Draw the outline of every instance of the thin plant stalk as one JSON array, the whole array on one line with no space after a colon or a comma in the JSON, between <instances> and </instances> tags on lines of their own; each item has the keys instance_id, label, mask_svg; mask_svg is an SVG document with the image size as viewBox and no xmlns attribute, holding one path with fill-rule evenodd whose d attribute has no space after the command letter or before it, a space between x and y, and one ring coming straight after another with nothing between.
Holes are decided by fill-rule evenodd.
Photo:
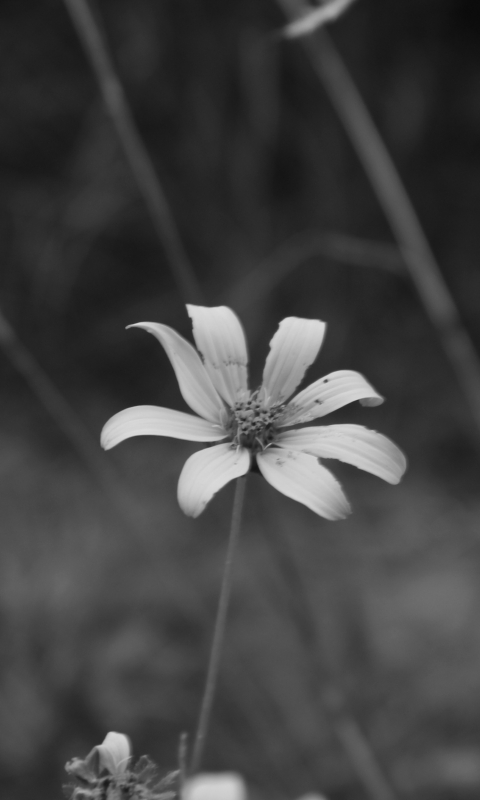
<instances>
[{"instance_id":1,"label":"thin plant stalk","mask_svg":"<svg viewBox=\"0 0 480 800\"><path fill-rule=\"evenodd\" d=\"M49 415L72 445L77 454L84 463L102 491L102 497L107 499L109 510L113 513L116 526L121 528L142 541L146 535L141 525L132 512L122 482L109 462L102 457L97 443L76 412L57 388L43 368L18 337L14 330L0 309L0 347L14 367L23 378Z\"/></svg>"},{"instance_id":2,"label":"thin plant stalk","mask_svg":"<svg viewBox=\"0 0 480 800\"><path fill-rule=\"evenodd\" d=\"M323 29L310 36L303 37L302 42L315 72L322 83L354 147L375 192L397 242L406 266L427 313L436 330L445 353L450 362L475 424L476 441L480 446L480 359L471 339L462 322L461 317L397 170L368 110L343 61L327 32ZM291 19L296 18L301 7L295 0L279 0L280 5Z\"/></svg>"},{"instance_id":3,"label":"thin plant stalk","mask_svg":"<svg viewBox=\"0 0 480 800\"><path fill-rule=\"evenodd\" d=\"M286 278L306 262L317 257L331 259L343 264L371 268L378 268L400 277L406 276L404 260L394 244L366 240L338 233L319 233L313 230L299 233L286 240L271 253L246 274L241 276L229 289L227 296L231 303L235 303L237 309L250 309L253 303L257 304L264 303L268 295Z\"/></svg>"},{"instance_id":4,"label":"thin plant stalk","mask_svg":"<svg viewBox=\"0 0 480 800\"><path fill-rule=\"evenodd\" d=\"M151 159L140 136L121 83L116 72L103 35L86 0L64 0L66 6L96 77L107 111L110 116L125 156L166 254L169 266L180 293L185 302L202 303L202 292L191 263L182 243L171 209Z\"/></svg>"},{"instance_id":5,"label":"thin plant stalk","mask_svg":"<svg viewBox=\"0 0 480 800\"><path fill-rule=\"evenodd\" d=\"M201 766L205 742L210 720L212 708L218 676L220 662L225 634L227 614L232 584L234 558L239 538L246 483L246 476L237 478L236 483L230 532L214 631L204 691L202 699L190 768L191 775L197 773Z\"/></svg>"},{"instance_id":6,"label":"thin plant stalk","mask_svg":"<svg viewBox=\"0 0 480 800\"><path fill-rule=\"evenodd\" d=\"M350 710L347 699L338 683L326 668L322 653L314 617L303 579L297 564L295 555L280 530L280 524L275 531L275 536L271 535L270 526L264 525L270 550L279 569L282 579L282 586L286 587L289 593L289 607L295 627L304 647L311 690L320 706L321 710L329 721L335 736L342 748L358 780L372 800L396 800L396 795L363 731Z\"/></svg>"}]
</instances>

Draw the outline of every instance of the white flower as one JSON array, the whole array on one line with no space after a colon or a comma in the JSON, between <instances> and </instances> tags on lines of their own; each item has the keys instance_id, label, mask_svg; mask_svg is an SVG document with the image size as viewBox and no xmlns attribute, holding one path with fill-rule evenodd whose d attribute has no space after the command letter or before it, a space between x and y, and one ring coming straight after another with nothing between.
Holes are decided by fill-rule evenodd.
<instances>
[{"instance_id":1,"label":"white flower","mask_svg":"<svg viewBox=\"0 0 480 800\"><path fill-rule=\"evenodd\" d=\"M189 305L187 309L193 323L193 334L200 356L193 346L171 328L160 323L139 323L131 327L140 327L154 335L164 347L175 372L183 398L198 416L155 406L137 406L117 413L103 426L101 445L108 450L131 436L156 435L202 442L219 442L192 455L185 463L178 483L178 500L183 512L192 517L198 516L216 492L230 481L246 474L255 460L260 472L274 488L305 505L321 516L333 520L345 517L351 509L339 483L319 459L336 458L372 473L392 484L398 483L406 467L405 456L388 438L358 425L341 424L294 429L297 425L310 422L358 399L365 405L378 405L384 400L359 373L348 370L336 371L318 380L291 398L320 349L326 326L322 321L290 317L283 320L271 342L260 388L250 391L247 382L247 347L242 327L235 314L225 306L211 308Z\"/></svg>"},{"instance_id":2,"label":"white flower","mask_svg":"<svg viewBox=\"0 0 480 800\"><path fill-rule=\"evenodd\" d=\"M245 782L241 776L236 773L226 772L224 773L200 773L191 778L186 781L182 796L182 800L247 800L248 796ZM299 800L326 800L325 796L314 792L303 795Z\"/></svg>"},{"instance_id":3,"label":"white flower","mask_svg":"<svg viewBox=\"0 0 480 800\"><path fill-rule=\"evenodd\" d=\"M247 791L245 783L242 777L236 773L226 772L224 773L202 773L194 776L186 781L182 796L182 800L247 800Z\"/></svg>"}]
</instances>

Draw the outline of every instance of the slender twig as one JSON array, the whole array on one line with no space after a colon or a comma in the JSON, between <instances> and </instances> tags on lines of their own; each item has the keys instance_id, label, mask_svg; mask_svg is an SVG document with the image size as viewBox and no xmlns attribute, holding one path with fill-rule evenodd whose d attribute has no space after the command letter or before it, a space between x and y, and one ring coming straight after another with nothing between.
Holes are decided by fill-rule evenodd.
<instances>
[{"instance_id":1,"label":"slender twig","mask_svg":"<svg viewBox=\"0 0 480 800\"><path fill-rule=\"evenodd\" d=\"M156 231L165 250L170 269L181 295L186 302L202 302L202 292L188 256L181 241L176 224L163 189L156 174L154 166L140 136L121 83L117 75L104 38L88 4L88 0L64 0L97 79L107 110L112 120L116 132L141 194L146 204Z\"/></svg>"},{"instance_id":2,"label":"slender twig","mask_svg":"<svg viewBox=\"0 0 480 800\"><path fill-rule=\"evenodd\" d=\"M459 312L391 157L343 61L326 31L320 30L301 39L313 67L341 120L367 174L398 244L408 271L454 371L475 423L476 440L480 445L480 360L472 341L462 322ZM297 17L301 5L295 0L277 0L291 20Z\"/></svg>"},{"instance_id":3,"label":"slender twig","mask_svg":"<svg viewBox=\"0 0 480 800\"><path fill-rule=\"evenodd\" d=\"M248 273L237 280L229 290L227 296L236 308L251 307L252 302L261 302L270 291L303 263L315 257L324 257L349 265L378 268L400 276L407 275L402 256L393 244L365 240L360 238L337 233L326 233L315 231L306 231L295 235L285 241Z\"/></svg>"},{"instance_id":4,"label":"slender twig","mask_svg":"<svg viewBox=\"0 0 480 800\"><path fill-rule=\"evenodd\" d=\"M232 583L234 557L240 531L242 510L245 493L246 476L237 479L233 506L230 532L215 626L207 674L193 750L190 772L194 774L200 769L213 702L218 675L220 661L225 633L227 614Z\"/></svg>"},{"instance_id":5,"label":"slender twig","mask_svg":"<svg viewBox=\"0 0 480 800\"><path fill-rule=\"evenodd\" d=\"M265 526L269 546L282 576L282 583L289 591L289 606L296 628L305 648L311 687L323 712L329 720L335 735L343 749L354 772L372 800L396 800L396 795L389 783L368 741L348 706L347 699L333 676L329 673L322 655L316 626L309 598L293 552L278 526L273 537L269 524Z\"/></svg>"},{"instance_id":6,"label":"slender twig","mask_svg":"<svg viewBox=\"0 0 480 800\"><path fill-rule=\"evenodd\" d=\"M110 509L115 515L116 524L130 531L139 532L139 522L132 516L123 488L110 463L102 457L98 444L75 412L34 357L19 339L14 329L0 310L0 346L11 363L22 376L42 405L72 445L79 456L86 465L98 484L103 490L102 495L108 499Z\"/></svg>"}]
</instances>

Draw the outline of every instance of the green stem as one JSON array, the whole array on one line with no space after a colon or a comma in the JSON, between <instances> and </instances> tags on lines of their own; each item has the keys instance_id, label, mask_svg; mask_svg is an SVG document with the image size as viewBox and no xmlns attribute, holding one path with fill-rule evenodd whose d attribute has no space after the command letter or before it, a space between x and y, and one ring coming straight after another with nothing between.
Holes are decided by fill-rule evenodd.
<instances>
[{"instance_id":1,"label":"green stem","mask_svg":"<svg viewBox=\"0 0 480 800\"><path fill-rule=\"evenodd\" d=\"M190 772L194 774L200 769L206 736L209 724L217 681L225 631L229 600L231 592L234 558L240 531L242 510L245 493L246 475L237 479L233 506L230 532L214 632L207 674L193 750Z\"/></svg>"}]
</instances>

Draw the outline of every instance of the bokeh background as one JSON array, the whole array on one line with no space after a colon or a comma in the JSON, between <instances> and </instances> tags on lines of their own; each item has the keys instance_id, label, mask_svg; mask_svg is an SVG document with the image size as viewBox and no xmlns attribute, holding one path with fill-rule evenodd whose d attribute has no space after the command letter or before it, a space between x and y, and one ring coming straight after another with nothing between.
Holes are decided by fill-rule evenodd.
<instances>
[{"instance_id":1,"label":"bokeh background","mask_svg":"<svg viewBox=\"0 0 480 800\"><path fill-rule=\"evenodd\" d=\"M480 791L480 464L470 415L437 337L399 260L383 214L353 151L301 48L271 36L284 22L274 0L99 0L95 6L141 133L161 179L184 243L209 303L228 302L241 317L249 339L254 384L259 380L269 341L281 317L293 315L325 319L329 327L321 356L308 374L311 379L341 367L360 370L388 400L379 409L348 407L331 418L370 426L391 436L409 456L409 472L398 488L332 461L355 509L349 520L329 524L251 475L221 680L204 766L244 773L255 797L292 799L309 790L323 790L333 800L365 797L320 702L323 681L334 679L400 797L473 799ZM112 729L130 734L137 754L147 752L165 769L175 767L179 734L195 729L233 497L231 486L221 492L197 521L184 518L176 503L176 481L194 445L167 439L137 438L100 457L109 477L83 457L2 350L0 438L1 506L0 607L0 794L6 800L62 797L63 763L74 755L83 756ZM154 338L124 326L142 320L162 321L189 335L188 319L165 258L99 97L94 79L62 0L3 0L0 7L0 308L21 341L73 408L96 442L105 419L126 406L149 403L184 408L170 364ZM480 25L476 0L359 0L331 32L396 161L472 339L480 347L480 150Z\"/></svg>"}]
</instances>

